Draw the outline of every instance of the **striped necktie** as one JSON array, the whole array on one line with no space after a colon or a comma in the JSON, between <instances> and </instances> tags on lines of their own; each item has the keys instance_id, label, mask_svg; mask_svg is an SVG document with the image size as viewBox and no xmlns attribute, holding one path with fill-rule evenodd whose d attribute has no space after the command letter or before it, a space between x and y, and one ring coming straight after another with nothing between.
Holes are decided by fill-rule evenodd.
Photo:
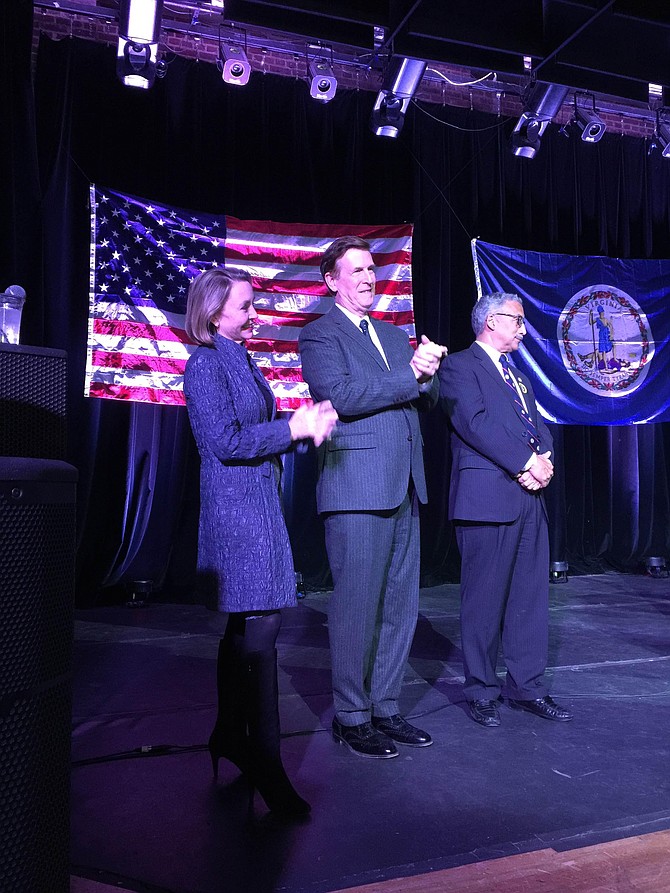
<instances>
[{"instance_id":1,"label":"striped necktie","mask_svg":"<svg viewBox=\"0 0 670 893\"><path fill-rule=\"evenodd\" d=\"M529 446L536 452L539 453L541 449L539 432L520 397L519 392L510 368L509 358L505 354L501 354L499 362L502 368L504 381L512 391L514 401L527 425Z\"/></svg>"}]
</instances>

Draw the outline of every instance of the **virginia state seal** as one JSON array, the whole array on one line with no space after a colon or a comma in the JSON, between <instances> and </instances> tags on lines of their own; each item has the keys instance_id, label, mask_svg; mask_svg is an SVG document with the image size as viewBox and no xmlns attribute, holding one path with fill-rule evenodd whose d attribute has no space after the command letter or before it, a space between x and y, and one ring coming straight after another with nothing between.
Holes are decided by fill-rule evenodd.
<instances>
[{"instance_id":1,"label":"virginia state seal","mask_svg":"<svg viewBox=\"0 0 670 893\"><path fill-rule=\"evenodd\" d=\"M611 285L598 284L582 289L571 298L560 315L557 328L557 336L564 365L579 385L593 393L616 397L632 393L643 383L654 354L654 344L648 320L638 304L626 293Z\"/></svg>"}]
</instances>

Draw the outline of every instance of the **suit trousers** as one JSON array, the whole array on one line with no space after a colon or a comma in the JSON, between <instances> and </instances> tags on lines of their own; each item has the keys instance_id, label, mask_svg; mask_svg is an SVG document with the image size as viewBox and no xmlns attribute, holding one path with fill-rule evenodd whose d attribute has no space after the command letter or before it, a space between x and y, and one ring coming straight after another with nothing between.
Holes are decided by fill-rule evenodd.
<instances>
[{"instance_id":1,"label":"suit trousers","mask_svg":"<svg viewBox=\"0 0 670 893\"><path fill-rule=\"evenodd\" d=\"M505 695L515 699L536 699L548 694L544 675L548 657L549 544L546 518L541 499L529 494L524 500L519 518L512 523L456 522L456 534L462 561L461 578L461 633L465 680L464 692L468 700L497 698L502 690L496 667L501 640L506 670Z\"/></svg>"},{"instance_id":2,"label":"suit trousers","mask_svg":"<svg viewBox=\"0 0 670 893\"><path fill-rule=\"evenodd\" d=\"M369 721L372 716L387 717L399 712L398 699L418 616L419 584L419 526L418 501L415 494L407 494L398 509L379 512L337 512L324 515L326 546L334 584L329 610L329 632L335 713L339 721L350 726Z\"/></svg>"}]
</instances>

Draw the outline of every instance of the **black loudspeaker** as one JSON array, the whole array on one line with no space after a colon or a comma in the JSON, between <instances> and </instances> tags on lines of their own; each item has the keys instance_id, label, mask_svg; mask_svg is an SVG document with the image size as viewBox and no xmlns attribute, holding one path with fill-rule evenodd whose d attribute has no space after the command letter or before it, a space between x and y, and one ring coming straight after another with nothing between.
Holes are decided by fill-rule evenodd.
<instances>
[{"instance_id":1,"label":"black loudspeaker","mask_svg":"<svg viewBox=\"0 0 670 893\"><path fill-rule=\"evenodd\" d=\"M65 460L66 454L67 355L64 351L20 345L0 344L0 456L13 456Z\"/></svg>"},{"instance_id":2,"label":"black loudspeaker","mask_svg":"<svg viewBox=\"0 0 670 893\"><path fill-rule=\"evenodd\" d=\"M0 718L0 893L66 893L69 889L69 803L75 540L76 469L64 462L0 457Z\"/></svg>"}]
</instances>

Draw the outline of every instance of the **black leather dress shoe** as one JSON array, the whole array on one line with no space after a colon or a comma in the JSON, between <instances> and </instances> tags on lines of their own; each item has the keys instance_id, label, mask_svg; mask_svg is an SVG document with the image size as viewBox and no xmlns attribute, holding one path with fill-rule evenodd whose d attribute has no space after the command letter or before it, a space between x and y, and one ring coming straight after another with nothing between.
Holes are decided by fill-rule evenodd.
<instances>
[{"instance_id":1,"label":"black leather dress shoe","mask_svg":"<svg viewBox=\"0 0 670 893\"><path fill-rule=\"evenodd\" d=\"M485 727L490 728L496 727L501 724L501 720L497 702L496 700L486 699L479 699L468 702L469 712L472 719L479 724Z\"/></svg>"},{"instance_id":2,"label":"black leather dress shoe","mask_svg":"<svg viewBox=\"0 0 670 893\"><path fill-rule=\"evenodd\" d=\"M401 744L414 747L427 747L433 743L432 737L426 732L413 726L408 722L399 713L388 717L372 717L372 726L394 741Z\"/></svg>"},{"instance_id":3,"label":"black leather dress shoe","mask_svg":"<svg viewBox=\"0 0 670 893\"><path fill-rule=\"evenodd\" d=\"M526 700L508 699L509 706L515 709L520 709L525 710L543 718L555 721L566 722L573 719L573 714L566 709L561 707L548 695L541 698L532 700Z\"/></svg>"},{"instance_id":4,"label":"black leather dress shoe","mask_svg":"<svg viewBox=\"0 0 670 893\"><path fill-rule=\"evenodd\" d=\"M347 746L352 751L358 755L363 757L379 759L387 759L399 756L398 751L393 742L386 735L374 728L372 724L368 722L353 726L346 726L342 724L335 718L332 725L333 736L336 741Z\"/></svg>"}]
</instances>

